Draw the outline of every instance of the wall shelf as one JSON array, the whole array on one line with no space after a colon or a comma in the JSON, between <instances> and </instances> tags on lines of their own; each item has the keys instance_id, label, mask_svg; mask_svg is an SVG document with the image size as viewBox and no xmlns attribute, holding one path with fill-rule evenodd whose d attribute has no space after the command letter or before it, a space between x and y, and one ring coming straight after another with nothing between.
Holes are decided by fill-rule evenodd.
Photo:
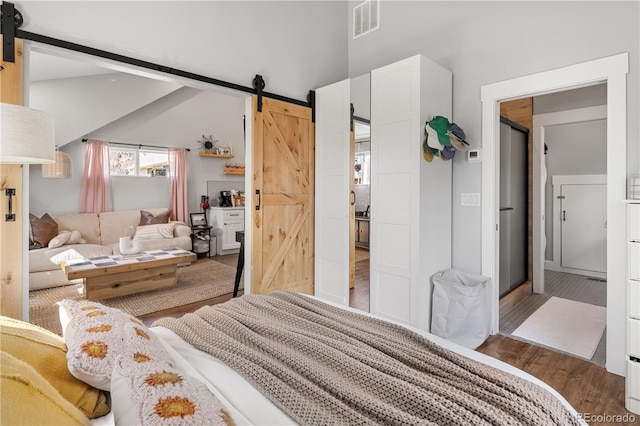
<instances>
[{"instance_id":1,"label":"wall shelf","mask_svg":"<svg viewBox=\"0 0 640 426\"><path fill-rule=\"evenodd\" d=\"M235 157L231 154L217 154L212 152L204 151L199 151L199 155L202 156L208 157L227 158L232 158Z\"/></svg>"},{"instance_id":2,"label":"wall shelf","mask_svg":"<svg viewBox=\"0 0 640 426\"><path fill-rule=\"evenodd\" d=\"M245 170L241 169L242 170L236 169L224 169L224 174L243 175L245 174Z\"/></svg>"}]
</instances>

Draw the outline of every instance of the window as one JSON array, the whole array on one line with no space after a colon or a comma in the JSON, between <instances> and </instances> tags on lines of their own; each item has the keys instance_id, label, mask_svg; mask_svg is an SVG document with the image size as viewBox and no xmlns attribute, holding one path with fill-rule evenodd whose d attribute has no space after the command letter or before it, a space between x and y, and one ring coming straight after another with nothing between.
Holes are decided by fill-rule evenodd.
<instances>
[{"instance_id":1,"label":"window","mask_svg":"<svg viewBox=\"0 0 640 426\"><path fill-rule=\"evenodd\" d=\"M110 147L110 174L113 176L166 176L166 171L168 167L168 152L164 150L160 150L121 148L116 148Z\"/></svg>"}]
</instances>

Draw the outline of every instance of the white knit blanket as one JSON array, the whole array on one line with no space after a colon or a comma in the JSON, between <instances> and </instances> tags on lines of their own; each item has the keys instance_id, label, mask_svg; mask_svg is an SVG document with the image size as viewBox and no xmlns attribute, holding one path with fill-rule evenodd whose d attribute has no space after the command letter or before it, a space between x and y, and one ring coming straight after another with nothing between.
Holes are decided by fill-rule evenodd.
<instances>
[{"instance_id":1,"label":"white knit blanket","mask_svg":"<svg viewBox=\"0 0 640 426\"><path fill-rule=\"evenodd\" d=\"M297 422L312 425L343 424L430 424L453 425L481 424L510 425L577 425L578 421L561 402L547 391L528 381L449 351L405 328L377 319L344 310L296 293L277 291L267 296L249 295L218 305L204 307L179 319L165 318L153 324L169 328L190 344L216 357L235 370Z\"/></svg>"}]
</instances>

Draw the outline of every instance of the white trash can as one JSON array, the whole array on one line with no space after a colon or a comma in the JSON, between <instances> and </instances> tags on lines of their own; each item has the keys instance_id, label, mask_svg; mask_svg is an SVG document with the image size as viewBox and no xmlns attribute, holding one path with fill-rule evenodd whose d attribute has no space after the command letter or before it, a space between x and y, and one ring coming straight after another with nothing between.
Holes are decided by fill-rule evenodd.
<instances>
[{"instance_id":1,"label":"white trash can","mask_svg":"<svg viewBox=\"0 0 640 426\"><path fill-rule=\"evenodd\" d=\"M453 269L447 269L433 274L433 284L431 333L439 336L469 348L474 349L484 342L489 335L491 316L491 279L484 276L466 273Z\"/></svg>"}]
</instances>

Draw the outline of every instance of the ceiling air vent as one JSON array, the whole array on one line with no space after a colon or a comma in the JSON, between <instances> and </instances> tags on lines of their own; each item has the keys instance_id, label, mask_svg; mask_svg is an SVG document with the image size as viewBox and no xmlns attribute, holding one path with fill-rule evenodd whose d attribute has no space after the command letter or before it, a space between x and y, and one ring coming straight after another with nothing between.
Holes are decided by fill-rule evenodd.
<instances>
[{"instance_id":1,"label":"ceiling air vent","mask_svg":"<svg viewBox=\"0 0 640 426\"><path fill-rule=\"evenodd\" d=\"M379 0L368 0L353 8L353 40L379 28Z\"/></svg>"}]
</instances>

